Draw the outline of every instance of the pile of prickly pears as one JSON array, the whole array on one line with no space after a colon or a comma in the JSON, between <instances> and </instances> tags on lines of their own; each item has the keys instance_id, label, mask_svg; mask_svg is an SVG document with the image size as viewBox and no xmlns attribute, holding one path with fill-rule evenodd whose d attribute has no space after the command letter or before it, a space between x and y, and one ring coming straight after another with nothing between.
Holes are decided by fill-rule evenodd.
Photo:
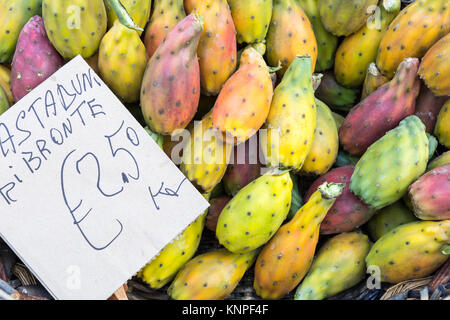
<instances>
[{"instance_id":1,"label":"pile of prickly pears","mask_svg":"<svg viewBox=\"0 0 450 320\"><path fill-rule=\"evenodd\" d=\"M378 283L379 298L386 288L404 281L432 276L442 267L438 275L449 274L450 232L450 56L450 3L446 0L141 0L0 0L0 112L4 112L76 55L81 55L130 111L212 206L194 221L136 275L136 280L175 299L223 299L231 296L244 277L251 277L254 294L265 299L293 298L298 300L330 298L363 282Z\"/></svg>"}]
</instances>

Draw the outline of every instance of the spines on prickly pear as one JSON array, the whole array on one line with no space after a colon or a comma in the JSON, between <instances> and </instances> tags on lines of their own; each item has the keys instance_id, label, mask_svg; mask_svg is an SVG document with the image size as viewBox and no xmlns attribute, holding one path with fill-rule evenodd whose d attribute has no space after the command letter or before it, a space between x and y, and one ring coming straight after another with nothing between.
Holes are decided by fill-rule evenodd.
<instances>
[{"instance_id":1,"label":"spines on prickly pear","mask_svg":"<svg viewBox=\"0 0 450 320\"><path fill-rule=\"evenodd\" d=\"M184 0L184 6L187 13L196 13L204 18L204 27L198 48L198 55L200 62L202 92L207 95L217 95L226 81L232 74L235 70L237 62L236 32L230 10L226 0Z\"/></svg>"},{"instance_id":2,"label":"spines on prickly pear","mask_svg":"<svg viewBox=\"0 0 450 320\"><path fill-rule=\"evenodd\" d=\"M164 40L171 29L179 22L186 17L183 5L183 0L155 0L154 5L153 12L148 25L145 31L144 41L147 51L148 56L151 57L158 47Z\"/></svg>"},{"instance_id":3,"label":"spines on prickly pear","mask_svg":"<svg viewBox=\"0 0 450 320\"><path fill-rule=\"evenodd\" d=\"M399 226L410 222L417 221L417 218L413 214L401 201L398 201L378 211L367 223L366 228L372 240L376 241L384 235L388 233L395 228Z\"/></svg>"},{"instance_id":4,"label":"spines on prickly pear","mask_svg":"<svg viewBox=\"0 0 450 320\"><path fill-rule=\"evenodd\" d=\"M14 54L19 35L23 27L29 20L29 19L35 15L41 15L42 0L2 0L0 3L1 10L0 11L0 63L10 62Z\"/></svg>"},{"instance_id":5,"label":"spines on prickly pear","mask_svg":"<svg viewBox=\"0 0 450 320\"><path fill-rule=\"evenodd\" d=\"M364 25L371 14L375 11L378 0L319 0L319 10L321 19L326 29L330 32L337 36L347 36L359 30Z\"/></svg>"},{"instance_id":6,"label":"spines on prickly pear","mask_svg":"<svg viewBox=\"0 0 450 320\"><path fill-rule=\"evenodd\" d=\"M441 109L438 115L437 121L435 127L434 132L436 136L441 144L450 149L450 100L448 100Z\"/></svg>"},{"instance_id":7,"label":"spines on prickly pear","mask_svg":"<svg viewBox=\"0 0 450 320\"><path fill-rule=\"evenodd\" d=\"M283 75L297 55L310 55L312 62L312 70L314 70L317 58L317 45L315 36L309 19L296 0L274 0L272 14L272 18L267 36L267 57L269 65L276 66L281 62L283 68L279 72L279 76Z\"/></svg>"},{"instance_id":8,"label":"spines on prickly pear","mask_svg":"<svg viewBox=\"0 0 450 320\"><path fill-rule=\"evenodd\" d=\"M414 209L414 214L419 218L423 220L439 220L450 219L450 163L436 168L429 171L412 184L409 188L409 196Z\"/></svg>"},{"instance_id":9,"label":"spines on prickly pear","mask_svg":"<svg viewBox=\"0 0 450 320\"><path fill-rule=\"evenodd\" d=\"M419 95L416 101L415 115L419 117L425 125L427 133L432 133L434 129L437 119L439 112L446 101L447 101L448 97L436 97L432 91L426 87L426 85L422 83Z\"/></svg>"},{"instance_id":10,"label":"spines on prickly pear","mask_svg":"<svg viewBox=\"0 0 450 320\"><path fill-rule=\"evenodd\" d=\"M367 204L377 209L380 209L400 199L407 191L408 186L419 177L425 171L428 160L428 139L425 132L425 127L418 117L413 115L401 121L398 127L389 131L380 139L371 145L357 163L355 170L351 178L350 190Z\"/></svg>"},{"instance_id":11,"label":"spines on prickly pear","mask_svg":"<svg viewBox=\"0 0 450 320\"><path fill-rule=\"evenodd\" d=\"M233 20L236 28L237 36L237 41L240 43L253 43L263 41L266 36L271 18L272 12L272 0L248 0L244 1L240 0L227 0L230 7Z\"/></svg>"},{"instance_id":12,"label":"spines on prickly pear","mask_svg":"<svg viewBox=\"0 0 450 320\"><path fill-rule=\"evenodd\" d=\"M332 234L352 231L367 222L374 214L375 210L366 205L351 192L349 187L350 183L350 179L354 171L354 166L348 165L333 169L313 182L305 196L305 200L308 201L313 193L316 191L319 186L325 182L332 183L346 183L341 195L337 197L335 202L329 210L322 223L320 229L320 234Z\"/></svg>"},{"instance_id":13,"label":"spines on prickly pear","mask_svg":"<svg viewBox=\"0 0 450 320\"><path fill-rule=\"evenodd\" d=\"M399 226L380 238L373 246L366 258L367 267L376 266L379 270L382 282L397 283L408 280L422 278L431 274L447 261L448 256L441 251L450 244L450 220L443 221L427 221L413 222Z\"/></svg>"},{"instance_id":14,"label":"spines on prickly pear","mask_svg":"<svg viewBox=\"0 0 450 320\"><path fill-rule=\"evenodd\" d=\"M178 129L184 129L193 118L198 106L200 95L200 71L197 56L197 48L202 30L201 18L193 14L180 21L168 34L165 41L161 44L148 62L142 82L140 101L145 121L153 131L163 134L172 134Z\"/></svg>"},{"instance_id":15,"label":"spines on prickly pear","mask_svg":"<svg viewBox=\"0 0 450 320\"><path fill-rule=\"evenodd\" d=\"M123 5L127 12L133 20L135 24L141 28L145 27L149 19L151 8L151 0L120 0L121 4ZM118 19L116 14L114 10L111 6L108 0L104 0L108 18L108 28L111 28ZM141 32L138 33L141 34Z\"/></svg>"},{"instance_id":16,"label":"spines on prickly pear","mask_svg":"<svg viewBox=\"0 0 450 320\"><path fill-rule=\"evenodd\" d=\"M392 78L399 64L406 58L413 57L422 58L429 48L438 40L450 31L450 7L446 1L438 0L421 0L412 3L401 11L397 17L392 22L384 35L379 48L376 63L381 72L389 78Z\"/></svg>"},{"instance_id":17,"label":"spines on prickly pear","mask_svg":"<svg viewBox=\"0 0 450 320\"><path fill-rule=\"evenodd\" d=\"M264 128L267 129L266 134L261 135L261 145L266 161L272 166L277 166L291 168L296 171L300 170L312 146L314 137L314 131L316 124L317 111L312 82L312 62L310 56L297 56L289 67L281 82L275 89L272 103L268 117Z\"/></svg>"},{"instance_id":18,"label":"spines on prickly pear","mask_svg":"<svg viewBox=\"0 0 450 320\"><path fill-rule=\"evenodd\" d=\"M208 214L206 218L206 228L212 232L216 232L216 228L218 219L221 213L227 204L231 199L231 197L226 195L223 195L218 197L210 199L210 206L208 210Z\"/></svg>"},{"instance_id":19,"label":"spines on prickly pear","mask_svg":"<svg viewBox=\"0 0 450 320\"><path fill-rule=\"evenodd\" d=\"M325 71L321 79L321 83L315 92L315 96L322 101L328 106L334 110L348 111L354 106L357 101L360 94L358 89L346 88L338 84L334 76L333 72L329 71Z\"/></svg>"},{"instance_id":20,"label":"spines on prickly pear","mask_svg":"<svg viewBox=\"0 0 450 320\"><path fill-rule=\"evenodd\" d=\"M365 278L366 271L365 264L365 259L371 247L371 243L367 236L358 231L349 233L342 233L328 240L319 250L307 275L296 291L295 296L295 300L321 300L339 293L355 285Z\"/></svg>"},{"instance_id":21,"label":"spines on prickly pear","mask_svg":"<svg viewBox=\"0 0 450 320\"><path fill-rule=\"evenodd\" d=\"M401 120L413 114L415 110L415 101L420 89L420 82L417 75L419 60L415 58L409 58L401 63L394 78L388 83L382 86L353 108L351 109L339 131L339 138L345 150L354 155L361 155L374 142L380 138L388 131L396 127Z\"/></svg>"},{"instance_id":22,"label":"spines on prickly pear","mask_svg":"<svg viewBox=\"0 0 450 320\"><path fill-rule=\"evenodd\" d=\"M449 164L450 164L450 151L446 151L448 152L445 152L438 157L432 160L428 165L427 170L431 170L444 165Z\"/></svg>"},{"instance_id":23,"label":"spines on prickly pear","mask_svg":"<svg viewBox=\"0 0 450 320\"><path fill-rule=\"evenodd\" d=\"M257 294L264 299L277 299L282 297L292 290L300 283L310 267L314 256L319 234L319 228L321 223L328 211L344 188L344 184L324 183L318 189L311 197L307 203L303 206L289 222L285 224L277 231L275 235L264 247L259 255L255 264L255 269L254 288Z\"/></svg>"},{"instance_id":24,"label":"spines on prickly pear","mask_svg":"<svg viewBox=\"0 0 450 320\"><path fill-rule=\"evenodd\" d=\"M15 101L18 101L55 72L63 65L63 59L48 40L41 16L33 16L25 25L20 33L12 63L11 75L11 87Z\"/></svg>"},{"instance_id":25,"label":"spines on prickly pear","mask_svg":"<svg viewBox=\"0 0 450 320\"><path fill-rule=\"evenodd\" d=\"M339 140L337 127L331 111L322 101L316 99L317 117L312 146L305 160L300 172L304 174L320 175L325 173L330 170L336 159L339 147Z\"/></svg>"},{"instance_id":26,"label":"spines on prickly pear","mask_svg":"<svg viewBox=\"0 0 450 320\"><path fill-rule=\"evenodd\" d=\"M232 293L248 269L252 266L257 254L257 251L239 254L229 252L223 248L219 250L205 253L194 258L183 267L178 274L168 290L168 294L175 300L220 300L225 298Z\"/></svg>"},{"instance_id":27,"label":"spines on prickly pear","mask_svg":"<svg viewBox=\"0 0 450 320\"><path fill-rule=\"evenodd\" d=\"M361 100L363 100L368 96L375 91L380 87L386 83L389 82L389 79L383 75L381 73L374 62L373 62L368 65L365 78L363 85L362 91Z\"/></svg>"},{"instance_id":28,"label":"spines on prickly pear","mask_svg":"<svg viewBox=\"0 0 450 320\"><path fill-rule=\"evenodd\" d=\"M320 18L318 6L319 0L297 0L299 4L306 14L311 22L316 39L317 43L318 54L315 69L316 72L318 72L330 69L333 66L334 62L335 53L338 45L338 37L327 31L324 26Z\"/></svg>"},{"instance_id":29,"label":"spines on prickly pear","mask_svg":"<svg viewBox=\"0 0 450 320\"><path fill-rule=\"evenodd\" d=\"M8 98L5 92L1 86L0 87L0 115L4 113L10 106L8 100Z\"/></svg>"},{"instance_id":30,"label":"spines on prickly pear","mask_svg":"<svg viewBox=\"0 0 450 320\"><path fill-rule=\"evenodd\" d=\"M11 82L11 70L6 67L2 65L0 65L0 87L2 87L8 99L9 105L13 105L14 104L14 100L13 95L11 89L10 80Z\"/></svg>"},{"instance_id":31,"label":"spines on prickly pear","mask_svg":"<svg viewBox=\"0 0 450 320\"><path fill-rule=\"evenodd\" d=\"M65 1L55 0L43 0L42 5L42 12L46 31L49 39L58 52L66 59L70 59L79 54L86 58L93 56L99 47L100 42L107 29L107 15L103 0L69 0Z\"/></svg>"},{"instance_id":32,"label":"spines on prickly pear","mask_svg":"<svg viewBox=\"0 0 450 320\"><path fill-rule=\"evenodd\" d=\"M175 239L160 251L158 255L150 262L139 271L138 276L152 288L157 289L161 288L173 279L181 267L187 263L190 260L197 250L205 223L205 214L203 214L194 221Z\"/></svg>"},{"instance_id":33,"label":"spines on prickly pear","mask_svg":"<svg viewBox=\"0 0 450 320\"><path fill-rule=\"evenodd\" d=\"M181 159L180 169L193 184L202 192L206 193L211 192L214 188L221 180L226 171L229 160L231 156L232 146L221 141L217 137L218 134L212 125L212 117L210 112L199 122L195 121L190 130L189 140L183 148L183 153Z\"/></svg>"},{"instance_id":34,"label":"spines on prickly pear","mask_svg":"<svg viewBox=\"0 0 450 320\"><path fill-rule=\"evenodd\" d=\"M355 33L345 38L337 50L336 54L336 58L334 66L334 71L338 82L345 87L358 87L363 84L365 77L367 68L370 63L376 59L379 45L383 36L389 25L399 12L400 8L400 0L396 0L397 4L397 9L392 12L388 12L383 6L375 11L375 13L370 17L365 25Z\"/></svg>"},{"instance_id":35,"label":"spines on prickly pear","mask_svg":"<svg viewBox=\"0 0 450 320\"><path fill-rule=\"evenodd\" d=\"M273 236L287 216L289 212L291 201L292 182L290 177L289 172L278 172L269 172L253 181L238 192L222 211L217 222L216 235L220 243L232 252L248 252L257 248L263 245Z\"/></svg>"},{"instance_id":36,"label":"spines on prickly pear","mask_svg":"<svg viewBox=\"0 0 450 320\"><path fill-rule=\"evenodd\" d=\"M213 124L223 135L223 140L232 144L234 143L238 144L244 142L257 132L264 123L269 113L273 92L273 88L268 68L261 54L251 47L244 50L241 56L239 69L226 81L214 105L212 113Z\"/></svg>"}]
</instances>

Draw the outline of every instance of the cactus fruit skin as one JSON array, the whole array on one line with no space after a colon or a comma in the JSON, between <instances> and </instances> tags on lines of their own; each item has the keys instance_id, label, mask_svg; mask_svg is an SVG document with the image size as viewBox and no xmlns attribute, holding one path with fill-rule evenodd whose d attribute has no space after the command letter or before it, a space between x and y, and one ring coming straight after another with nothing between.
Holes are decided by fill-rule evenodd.
<instances>
[{"instance_id":1,"label":"cactus fruit skin","mask_svg":"<svg viewBox=\"0 0 450 320\"><path fill-rule=\"evenodd\" d=\"M313 144L314 132L316 125L317 111L312 84L312 62L310 56L298 56L292 62L279 85L275 89L271 107L266 123L264 127L267 131L267 135L261 135L261 144L265 159L269 162L271 166L277 166L291 168L296 171L300 170Z\"/></svg>"},{"instance_id":2,"label":"cactus fruit skin","mask_svg":"<svg viewBox=\"0 0 450 320\"><path fill-rule=\"evenodd\" d=\"M441 109L439 113L434 131L435 134L441 144L448 148L450 148L450 110L449 112L450 104L450 100L448 100Z\"/></svg>"},{"instance_id":3,"label":"cactus fruit skin","mask_svg":"<svg viewBox=\"0 0 450 320\"><path fill-rule=\"evenodd\" d=\"M413 222L399 226L380 238L372 247L366 258L366 266L378 266L380 269L381 281L395 284L406 280L422 278L428 276L440 267L448 259L448 255L444 254L440 251L450 243L450 220L442 221L427 221Z\"/></svg>"},{"instance_id":4,"label":"cactus fruit skin","mask_svg":"<svg viewBox=\"0 0 450 320\"><path fill-rule=\"evenodd\" d=\"M414 213L420 220L441 220L450 219L450 164L448 164L431 170L429 171L412 184L409 188L409 195L414 209Z\"/></svg>"},{"instance_id":5,"label":"cactus fruit skin","mask_svg":"<svg viewBox=\"0 0 450 320\"><path fill-rule=\"evenodd\" d=\"M151 0L120 0L120 1L127 11L128 13L135 23L135 24L141 28L145 27L149 19L151 8ZM104 0L105 6L107 12L108 22L108 28L111 28L118 19L116 14L113 9L110 5L108 0Z\"/></svg>"},{"instance_id":6,"label":"cactus fruit skin","mask_svg":"<svg viewBox=\"0 0 450 320\"><path fill-rule=\"evenodd\" d=\"M217 95L226 81L236 69L237 59L236 31L228 4L226 0L185 0L184 5L185 9L188 14L194 12L203 17L204 21L204 27L198 48L198 55L200 62L202 92L206 95Z\"/></svg>"},{"instance_id":7,"label":"cactus fruit skin","mask_svg":"<svg viewBox=\"0 0 450 320\"><path fill-rule=\"evenodd\" d=\"M426 87L426 85L422 83L419 95L416 101L416 108L415 115L419 117L425 125L427 133L432 133L434 129L437 119L439 113L443 105L447 101L448 97L436 97L432 91Z\"/></svg>"},{"instance_id":8,"label":"cactus fruit skin","mask_svg":"<svg viewBox=\"0 0 450 320\"><path fill-rule=\"evenodd\" d=\"M29 19L35 15L41 15L42 0L0 0L0 6L2 9L0 12L0 63L10 62L14 54L19 35L23 27L29 20Z\"/></svg>"},{"instance_id":9,"label":"cactus fruit skin","mask_svg":"<svg viewBox=\"0 0 450 320\"><path fill-rule=\"evenodd\" d=\"M237 39L238 43L253 43L262 41L265 39L271 19L272 11L272 0L249 0L245 1L237 0L228 0L232 16L235 26L237 34Z\"/></svg>"},{"instance_id":10,"label":"cactus fruit skin","mask_svg":"<svg viewBox=\"0 0 450 320\"><path fill-rule=\"evenodd\" d=\"M0 115L4 113L10 106L8 100L8 98L5 92L1 86L0 87Z\"/></svg>"},{"instance_id":11,"label":"cactus fruit skin","mask_svg":"<svg viewBox=\"0 0 450 320\"><path fill-rule=\"evenodd\" d=\"M347 36L359 30L366 22L375 9L378 1L376 0L319 0L319 10L321 19L326 29L330 32L337 36Z\"/></svg>"},{"instance_id":12,"label":"cactus fruit skin","mask_svg":"<svg viewBox=\"0 0 450 320\"><path fill-rule=\"evenodd\" d=\"M353 155L362 155L371 144L380 138L388 131L396 127L402 119L413 114L415 110L415 101L420 89L420 82L417 76L419 61L415 58L409 58L401 63L394 78L351 109L339 131L339 137L344 149Z\"/></svg>"},{"instance_id":13,"label":"cactus fruit skin","mask_svg":"<svg viewBox=\"0 0 450 320\"><path fill-rule=\"evenodd\" d=\"M434 94L441 97L450 95L450 83L449 79L450 75L450 67L447 59L450 54L450 34L448 34L431 47L431 48L424 56L419 69L419 75ZM450 19L450 13L449 15L449 21Z\"/></svg>"},{"instance_id":14,"label":"cactus fruit skin","mask_svg":"<svg viewBox=\"0 0 450 320\"><path fill-rule=\"evenodd\" d=\"M317 58L317 42L309 19L296 0L274 0L272 14L272 18L267 36L267 57L269 65L276 66L281 62L283 68L277 73L282 76L295 58L297 55L310 55L312 62L312 70L314 70Z\"/></svg>"},{"instance_id":15,"label":"cactus fruit skin","mask_svg":"<svg viewBox=\"0 0 450 320\"><path fill-rule=\"evenodd\" d=\"M428 166L427 170L431 170L447 164L450 164L450 151L446 151L448 152L445 152L438 157L432 160L428 165Z\"/></svg>"},{"instance_id":16,"label":"cactus fruit skin","mask_svg":"<svg viewBox=\"0 0 450 320\"><path fill-rule=\"evenodd\" d=\"M346 88L340 85L336 80L332 71L325 71L321 79L321 83L315 92L315 96L322 101L328 106L334 110L348 111L354 106L357 101L359 97L359 90L350 88Z\"/></svg>"},{"instance_id":17,"label":"cactus fruit skin","mask_svg":"<svg viewBox=\"0 0 450 320\"><path fill-rule=\"evenodd\" d=\"M148 59L145 47L136 31L126 27L117 20L114 25L105 35L101 41L99 53L98 65L102 79L106 82L109 87L118 97L123 103L133 103L139 101L139 98L142 80Z\"/></svg>"},{"instance_id":18,"label":"cactus fruit skin","mask_svg":"<svg viewBox=\"0 0 450 320\"><path fill-rule=\"evenodd\" d=\"M365 78L363 85L362 91L361 100L363 100L368 96L375 91L380 87L390 81L389 80L389 79L383 75L381 73L374 62L373 62L368 65Z\"/></svg>"},{"instance_id":19,"label":"cactus fruit skin","mask_svg":"<svg viewBox=\"0 0 450 320\"><path fill-rule=\"evenodd\" d=\"M319 250L307 275L296 291L295 296L295 300L321 300L339 293L355 285L365 278L366 271L365 264L365 259L371 247L371 243L368 237L357 230L356 232L344 233L337 235L327 241Z\"/></svg>"},{"instance_id":20,"label":"cactus fruit skin","mask_svg":"<svg viewBox=\"0 0 450 320\"><path fill-rule=\"evenodd\" d=\"M401 201L398 201L382 209L375 214L369 221L366 226L368 232L372 240L376 241L384 235L388 233L395 228L401 225L412 222L417 221L417 219L414 215Z\"/></svg>"},{"instance_id":21,"label":"cactus fruit skin","mask_svg":"<svg viewBox=\"0 0 450 320\"><path fill-rule=\"evenodd\" d=\"M206 218L206 228L212 232L216 232L217 221L222 211L227 204L231 199L232 198L226 195L224 195L214 198L213 197L210 201L210 206L208 210L208 214Z\"/></svg>"},{"instance_id":22,"label":"cactus fruit skin","mask_svg":"<svg viewBox=\"0 0 450 320\"><path fill-rule=\"evenodd\" d=\"M43 0L42 5L42 12L46 31L49 39L58 52L66 59L70 59L79 54L86 58L88 58L95 54L107 29L107 15L103 0L70 0L66 1L54 0Z\"/></svg>"},{"instance_id":23,"label":"cactus fruit skin","mask_svg":"<svg viewBox=\"0 0 450 320\"><path fill-rule=\"evenodd\" d=\"M336 159L339 147L338 132L336 124L331 111L324 103L317 99L316 100L317 118L315 131L311 149L307 156L301 169L301 174L307 174L320 175L326 173L332 166Z\"/></svg>"},{"instance_id":24,"label":"cactus fruit skin","mask_svg":"<svg viewBox=\"0 0 450 320\"><path fill-rule=\"evenodd\" d=\"M367 222L374 214L375 210L366 205L351 192L349 187L350 183L350 179L354 171L354 166L350 165L346 165L332 170L315 180L308 190L305 196L305 201L308 201L317 188L324 182L333 183L345 183L345 186L340 196L336 198L336 200L328 212L320 226L320 234L333 234L352 231Z\"/></svg>"},{"instance_id":25,"label":"cactus fruit skin","mask_svg":"<svg viewBox=\"0 0 450 320\"><path fill-rule=\"evenodd\" d=\"M217 224L216 233L217 238L221 244L231 252L239 253L251 251L265 244L274 234L288 215L291 203L292 181L288 172L276 173L269 172L255 180L246 186L237 193L220 214Z\"/></svg>"},{"instance_id":26,"label":"cactus fruit skin","mask_svg":"<svg viewBox=\"0 0 450 320\"><path fill-rule=\"evenodd\" d=\"M315 68L315 72L319 72L327 70L331 68L334 63L335 53L338 46L338 37L327 31L324 26L320 18L318 6L319 0L297 0L298 3L307 15L312 25L314 33L316 38L318 51L318 55L316 64Z\"/></svg>"},{"instance_id":27,"label":"cactus fruit skin","mask_svg":"<svg viewBox=\"0 0 450 320\"><path fill-rule=\"evenodd\" d=\"M190 129L190 138L183 150L180 169L191 182L202 192L207 193L211 192L214 188L222 179L226 171L229 160L231 156L232 146L221 141L216 137L217 133L212 125L212 117L210 112L198 123L194 122L194 125Z\"/></svg>"},{"instance_id":28,"label":"cactus fruit skin","mask_svg":"<svg viewBox=\"0 0 450 320\"><path fill-rule=\"evenodd\" d=\"M187 263L179 272L168 290L168 294L175 300L220 300L225 298L232 293L248 269L252 266L258 251L253 251L241 254L231 253L224 249L219 250L205 253L196 257Z\"/></svg>"},{"instance_id":29,"label":"cactus fruit skin","mask_svg":"<svg viewBox=\"0 0 450 320\"><path fill-rule=\"evenodd\" d=\"M239 69L226 81L214 105L212 113L213 124L223 135L223 140L231 144L235 143L238 144L244 142L257 132L264 123L269 113L271 103L273 94L273 88L268 68L261 54L251 47L244 50L241 56Z\"/></svg>"},{"instance_id":30,"label":"cactus fruit skin","mask_svg":"<svg viewBox=\"0 0 450 320\"><path fill-rule=\"evenodd\" d=\"M337 113L333 112L332 111L332 115L334 119L336 124L337 130L339 130L341 126L344 121L345 118L341 115Z\"/></svg>"},{"instance_id":31,"label":"cactus fruit skin","mask_svg":"<svg viewBox=\"0 0 450 320\"><path fill-rule=\"evenodd\" d=\"M197 56L197 48L202 30L202 23L197 15L189 15L181 21L169 32L164 43L160 45L148 63L143 77L140 100L144 118L151 130L161 134L173 134L175 130L185 128L193 118L198 106L200 95L200 71Z\"/></svg>"},{"instance_id":32,"label":"cactus fruit skin","mask_svg":"<svg viewBox=\"0 0 450 320\"><path fill-rule=\"evenodd\" d=\"M379 45L386 30L389 25L399 12L399 10L392 12L388 12L382 7L371 16L366 24L359 30L355 33L345 38L337 50L336 54L336 58L334 66L334 71L338 82L345 87L358 87L362 85L365 79L367 67L370 63L376 59Z\"/></svg>"},{"instance_id":33,"label":"cactus fruit skin","mask_svg":"<svg viewBox=\"0 0 450 320\"><path fill-rule=\"evenodd\" d=\"M53 47L47 37L43 22L41 16L34 16L26 23L21 32L18 39L15 53L13 57L11 73L11 87L15 101L18 101L55 72L63 65L63 59Z\"/></svg>"},{"instance_id":34,"label":"cactus fruit skin","mask_svg":"<svg viewBox=\"0 0 450 320\"><path fill-rule=\"evenodd\" d=\"M157 48L163 41L166 37L169 31L180 21L186 17L182 0L156 0L154 3L154 9L148 25L145 31L144 40L148 56L152 57Z\"/></svg>"},{"instance_id":35,"label":"cactus fruit skin","mask_svg":"<svg viewBox=\"0 0 450 320\"><path fill-rule=\"evenodd\" d=\"M152 261L142 268L138 274L138 276L152 288L157 289L161 288L172 280L180 269L190 260L197 250L205 223L206 212L194 221L175 239L160 251L160 253Z\"/></svg>"},{"instance_id":36,"label":"cactus fruit skin","mask_svg":"<svg viewBox=\"0 0 450 320\"><path fill-rule=\"evenodd\" d=\"M311 266L318 240L320 224L337 197L341 194L344 184L332 184L323 183L311 197L307 203L301 208L291 220L280 228L275 235L264 247L259 255L255 264L255 269L254 288L257 294L264 299L277 299L282 297L295 288L303 278Z\"/></svg>"},{"instance_id":37,"label":"cactus fruit skin","mask_svg":"<svg viewBox=\"0 0 450 320\"><path fill-rule=\"evenodd\" d=\"M14 104L14 100L12 92L10 83L11 73L10 69L2 65L0 65L0 87L2 87L8 99L9 105L13 105Z\"/></svg>"},{"instance_id":38,"label":"cactus fruit skin","mask_svg":"<svg viewBox=\"0 0 450 320\"><path fill-rule=\"evenodd\" d=\"M380 139L371 145L360 159L356 165L355 170L351 178L350 190L367 204L378 210L400 199L407 191L408 186L414 181L422 175L426 168L428 160L428 139L425 132L425 127L418 117L413 115L401 121L398 127L389 131Z\"/></svg>"},{"instance_id":39,"label":"cactus fruit skin","mask_svg":"<svg viewBox=\"0 0 450 320\"><path fill-rule=\"evenodd\" d=\"M401 11L398 16L394 19L388 28L381 41L376 61L379 70L388 78L392 78L399 64L406 58L411 57L422 58L429 48L437 41L450 31L450 7L446 1L438 0L423 0L421 1L415 1Z\"/></svg>"}]
</instances>

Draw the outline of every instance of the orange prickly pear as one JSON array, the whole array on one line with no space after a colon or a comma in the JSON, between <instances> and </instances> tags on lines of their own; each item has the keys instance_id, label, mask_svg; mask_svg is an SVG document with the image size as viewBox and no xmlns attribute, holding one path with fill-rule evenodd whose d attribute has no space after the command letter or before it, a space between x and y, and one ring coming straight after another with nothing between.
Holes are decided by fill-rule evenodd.
<instances>
[{"instance_id":1,"label":"orange prickly pear","mask_svg":"<svg viewBox=\"0 0 450 320\"><path fill-rule=\"evenodd\" d=\"M149 57L151 57L158 47L166 37L169 31L180 21L186 17L182 0L155 0L153 12L148 25L145 31L144 41L147 51Z\"/></svg>"},{"instance_id":2,"label":"orange prickly pear","mask_svg":"<svg viewBox=\"0 0 450 320\"><path fill-rule=\"evenodd\" d=\"M272 18L267 36L267 58L270 65L275 66L281 62L283 68L279 72L279 76L283 75L289 66L297 55L310 55L312 62L312 70L314 70L317 58L317 45L315 36L309 19L296 0L274 0L273 7Z\"/></svg>"},{"instance_id":3,"label":"orange prickly pear","mask_svg":"<svg viewBox=\"0 0 450 320\"><path fill-rule=\"evenodd\" d=\"M281 298L295 288L302 280L308 271L311 265L317 245L320 225L325 216L337 197L341 194L345 184L335 183L323 183L313 194L307 203L302 207L299 210L291 220L280 228L275 235L264 247L258 257L255 266L255 271L254 288L259 296L265 299L277 299Z\"/></svg>"},{"instance_id":4,"label":"orange prickly pear","mask_svg":"<svg viewBox=\"0 0 450 320\"><path fill-rule=\"evenodd\" d=\"M388 78L392 78L398 66L404 59L409 57L422 58L427 51L434 43L445 35L450 31L450 6L447 1L437 0L420 0L412 3L401 11L397 17L392 22L388 28L381 41L376 61L379 70Z\"/></svg>"},{"instance_id":5,"label":"orange prickly pear","mask_svg":"<svg viewBox=\"0 0 450 320\"><path fill-rule=\"evenodd\" d=\"M226 81L235 70L237 62L236 31L228 4L226 0L184 0L184 6L188 14L194 12L203 17L204 21L204 28L198 48L198 55L200 62L202 92L207 95L217 95Z\"/></svg>"},{"instance_id":6,"label":"orange prickly pear","mask_svg":"<svg viewBox=\"0 0 450 320\"><path fill-rule=\"evenodd\" d=\"M240 61L240 67L225 83L215 103L212 113L213 126L222 132L224 141L238 144L244 142L258 131L265 121L269 112L273 93L273 88L270 76L269 69L260 53L251 47L247 47L242 54Z\"/></svg>"},{"instance_id":7,"label":"orange prickly pear","mask_svg":"<svg viewBox=\"0 0 450 320\"><path fill-rule=\"evenodd\" d=\"M220 250L205 253L198 256L193 259L182 268L168 290L168 294L174 299L179 300L220 300L225 298L232 293L248 269L252 266L257 254L257 250L242 254L229 252L225 249L218 249Z\"/></svg>"},{"instance_id":8,"label":"orange prickly pear","mask_svg":"<svg viewBox=\"0 0 450 320\"><path fill-rule=\"evenodd\" d=\"M148 63L142 83L141 94L141 105L144 118L151 130L161 134L173 134L176 130L185 128L193 118L197 109L200 96L200 73L197 55L197 47L202 29L202 19L193 13L181 21L168 33L166 40L158 48Z\"/></svg>"}]
</instances>

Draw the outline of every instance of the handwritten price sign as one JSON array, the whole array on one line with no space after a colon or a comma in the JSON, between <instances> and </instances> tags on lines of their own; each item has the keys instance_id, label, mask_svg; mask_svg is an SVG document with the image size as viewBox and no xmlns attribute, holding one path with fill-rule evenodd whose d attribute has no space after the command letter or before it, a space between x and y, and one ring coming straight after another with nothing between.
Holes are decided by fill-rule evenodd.
<instances>
[{"instance_id":1,"label":"handwritten price sign","mask_svg":"<svg viewBox=\"0 0 450 320\"><path fill-rule=\"evenodd\" d=\"M207 208L208 204L108 88L81 57L76 57L0 117L0 235L28 266L56 299L106 299L180 233Z\"/></svg>"}]
</instances>

